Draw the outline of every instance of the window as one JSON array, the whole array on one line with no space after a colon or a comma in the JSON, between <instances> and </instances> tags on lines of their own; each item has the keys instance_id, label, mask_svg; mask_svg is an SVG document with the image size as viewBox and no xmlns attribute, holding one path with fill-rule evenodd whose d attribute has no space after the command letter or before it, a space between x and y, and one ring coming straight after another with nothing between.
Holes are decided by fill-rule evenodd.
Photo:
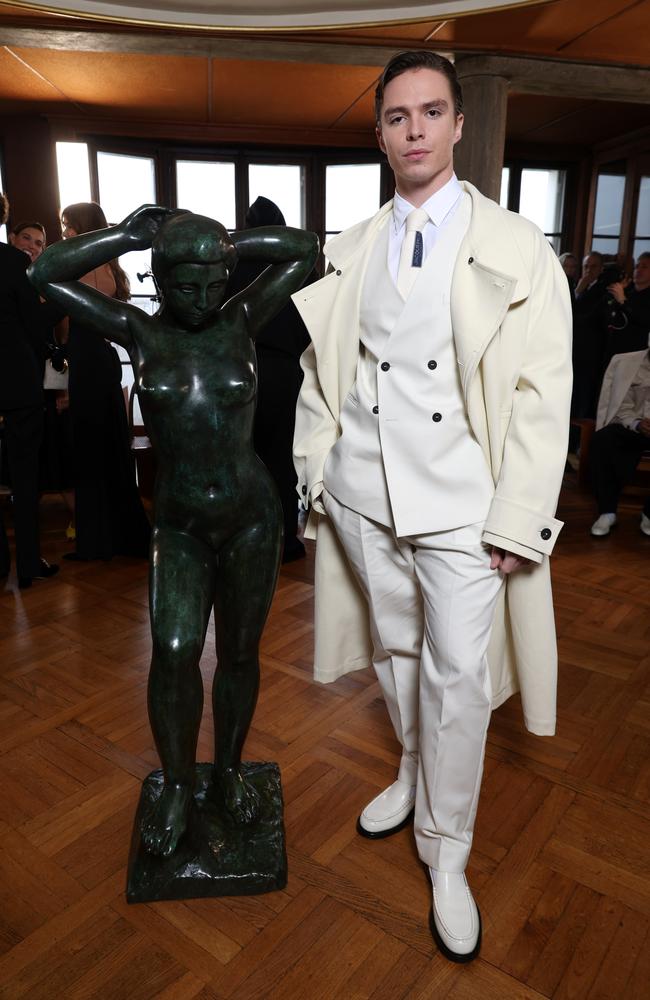
<instances>
[{"instance_id":1,"label":"window","mask_svg":"<svg viewBox=\"0 0 650 1000\"><path fill-rule=\"evenodd\" d=\"M99 200L109 225L116 224L141 205L156 203L155 163L153 158L98 151L97 156L97 168ZM150 269L150 251L135 251L121 256L120 263L129 277L132 295L153 295L155 291L152 280L145 276Z\"/></svg>"},{"instance_id":2,"label":"window","mask_svg":"<svg viewBox=\"0 0 650 1000\"><path fill-rule=\"evenodd\" d=\"M302 165L270 164L259 164L251 163L248 168L249 205L252 205L260 195L274 202L283 214L287 225L297 228L304 228L304 171Z\"/></svg>"},{"instance_id":3,"label":"window","mask_svg":"<svg viewBox=\"0 0 650 1000\"><path fill-rule=\"evenodd\" d=\"M92 201L88 145L83 142L56 142L56 153L59 195L59 209L63 210L66 206L75 203Z\"/></svg>"},{"instance_id":4,"label":"window","mask_svg":"<svg viewBox=\"0 0 650 1000\"><path fill-rule=\"evenodd\" d=\"M506 166L502 170L500 194L499 203L501 207L508 208L508 202L510 178L510 168Z\"/></svg>"},{"instance_id":5,"label":"window","mask_svg":"<svg viewBox=\"0 0 650 1000\"><path fill-rule=\"evenodd\" d=\"M562 237L562 219L564 203L564 194L565 172L553 169L524 168L521 172L519 203L518 209L519 213L533 222L542 230L557 253L559 253Z\"/></svg>"},{"instance_id":6,"label":"window","mask_svg":"<svg viewBox=\"0 0 650 1000\"><path fill-rule=\"evenodd\" d=\"M634 229L633 252L635 262L641 253L650 251L650 176L642 176L640 179L636 221Z\"/></svg>"},{"instance_id":7,"label":"window","mask_svg":"<svg viewBox=\"0 0 650 1000\"><path fill-rule=\"evenodd\" d=\"M236 226L235 162L194 160L178 160L176 162L176 203L178 207L218 220L227 229L234 230Z\"/></svg>"},{"instance_id":8,"label":"window","mask_svg":"<svg viewBox=\"0 0 650 1000\"><path fill-rule=\"evenodd\" d=\"M326 166L325 177L325 236L331 236L375 214L380 205L381 164L376 163L331 164Z\"/></svg>"},{"instance_id":9,"label":"window","mask_svg":"<svg viewBox=\"0 0 650 1000\"><path fill-rule=\"evenodd\" d=\"M606 254L614 255L618 252L621 232L626 179L625 174L625 163L619 164L607 164L599 171L597 183L593 232L591 249Z\"/></svg>"},{"instance_id":10,"label":"window","mask_svg":"<svg viewBox=\"0 0 650 1000\"><path fill-rule=\"evenodd\" d=\"M543 231L556 253L561 253L564 234L565 194L567 171L552 165L529 165L514 162L504 167L502 172L500 201L501 205L524 216L534 223Z\"/></svg>"},{"instance_id":11,"label":"window","mask_svg":"<svg viewBox=\"0 0 650 1000\"><path fill-rule=\"evenodd\" d=\"M7 231L6 226L4 223L0 228L0 241L6 243L7 243ZM6 194L4 186L3 176L1 167L0 163L0 191Z\"/></svg>"}]
</instances>

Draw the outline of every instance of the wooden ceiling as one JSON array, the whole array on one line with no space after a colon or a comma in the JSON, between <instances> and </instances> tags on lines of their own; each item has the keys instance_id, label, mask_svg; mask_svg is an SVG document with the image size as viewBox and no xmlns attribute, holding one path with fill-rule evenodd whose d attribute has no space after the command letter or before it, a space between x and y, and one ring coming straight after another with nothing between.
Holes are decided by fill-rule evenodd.
<instances>
[{"instance_id":1,"label":"wooden ceiling","mask_svg":"<svg viewBox=\"0 0 650 1000\"><path fill-rule=\"evenodd\" d=\"M507 138L516 141L592 145L611 137L650 127L650 0L562 0L503 11L406 25L273 34L178 31L100 24L0 2L0 105L4 114L38 113L77 127L127 134L151 133L170 137L204 135L206 139L362 145L372 145L372 91L382 64L399 48L425 46L454 54L457 59L471 53L524 57L546 60L542 70L549 80L548 93L518 92L516 77L511 85ZM577 96L553 81L557 67L570 64L579 67L600 66L593 99L584 90ZM618 100L600 100L618 67L627 67L627 96Z\"/></svg>"}]
</instances>

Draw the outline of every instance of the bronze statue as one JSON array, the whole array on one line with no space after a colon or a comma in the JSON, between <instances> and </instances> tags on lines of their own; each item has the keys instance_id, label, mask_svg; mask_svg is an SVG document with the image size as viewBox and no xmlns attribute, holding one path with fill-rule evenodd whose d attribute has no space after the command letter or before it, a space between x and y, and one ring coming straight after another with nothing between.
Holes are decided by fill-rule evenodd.
<instances>
[{"instance_id":1,"label":"bronze statue","mask_svg":"<svg viewBox=\"0 0 650 1000\"><path fill-rule=\"evenodd\" d=\"M315 234L282 226L228 233L216 220L145 205L113 228L75 237L50 247L31 269L31 278L43 296L62 306L72 318L127 349L133 366L143 418L158 459L150 571L150 609L153 646L149 686L149 716L164 774L163 790L142 822L141 835L148 852L171 856L185 832L194 789L196 747L204 697L199 666L210 613L214 605L218 664L212 689L216 733L213 787L234 824L250 823L257 814L257 795L240 770L242 748L253 714L259 687L258 645L276 584L281 547L281 512L274 485L251 445L256 388L253 339L311 272L319 249ZM151 317L134 306L109 298L77 280L88 271L124 253L152 247L152 269L163 296L160 310ZM238 259L265 260L269 265L252 284L224 303L227 280Z\"/></svg>"}]
</instances>

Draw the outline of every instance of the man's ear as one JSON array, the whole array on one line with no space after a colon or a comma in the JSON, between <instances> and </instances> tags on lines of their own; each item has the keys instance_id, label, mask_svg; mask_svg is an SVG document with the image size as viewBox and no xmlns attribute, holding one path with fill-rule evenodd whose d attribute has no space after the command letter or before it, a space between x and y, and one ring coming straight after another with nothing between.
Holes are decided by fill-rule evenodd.
<instances>
[{"instance_id":1,"label":"man's ear","mask_svg":"<svg viewBox=\"0 0 650 1000\"><path fill-rule=\"evenodd\" d=\"M457 115L455 124L454 143L455 144L460 140L462 136L462 132L464 121L464 116L462 113Z\"/></svg>"},{"instance_id":2,"label":"man's ear","mask_svg":"<svg viewBox=\"0 0 650 1000\"><path fill-rule=\"evenodd\" d=\"M386 153L385 145L384 145L382 133L380 126L376 126L375 131L376 136L378 144L382 152Z\"/></svg>"}]
</instances>

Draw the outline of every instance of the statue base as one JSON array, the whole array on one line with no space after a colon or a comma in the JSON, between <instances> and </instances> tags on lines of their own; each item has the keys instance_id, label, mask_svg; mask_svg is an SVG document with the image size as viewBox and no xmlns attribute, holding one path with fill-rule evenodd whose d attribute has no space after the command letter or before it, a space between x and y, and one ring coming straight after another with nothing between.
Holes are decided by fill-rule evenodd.
<instances>
[{"instance_id":1,"label":"statue base","mask_svg":"<svg viewBox=\"0 0 650 1000\"><path fill-rule=\"evenodd\" d=\"M144 781L134 825L128 866L127 901L131 903L258 894L284 889L287 881L287 864L283 820L283 804L279 766L274 763L244 762L241 772L259 794L261 806L257 820L251 824L235 825L210 795L212 783L212 764L196 764L195 791L187 829L173 854L167 857L155 856L144 849L140 834L140 819L161 794L163 783L162 770L153 771Z\"/></svg>"}]
</instances>

